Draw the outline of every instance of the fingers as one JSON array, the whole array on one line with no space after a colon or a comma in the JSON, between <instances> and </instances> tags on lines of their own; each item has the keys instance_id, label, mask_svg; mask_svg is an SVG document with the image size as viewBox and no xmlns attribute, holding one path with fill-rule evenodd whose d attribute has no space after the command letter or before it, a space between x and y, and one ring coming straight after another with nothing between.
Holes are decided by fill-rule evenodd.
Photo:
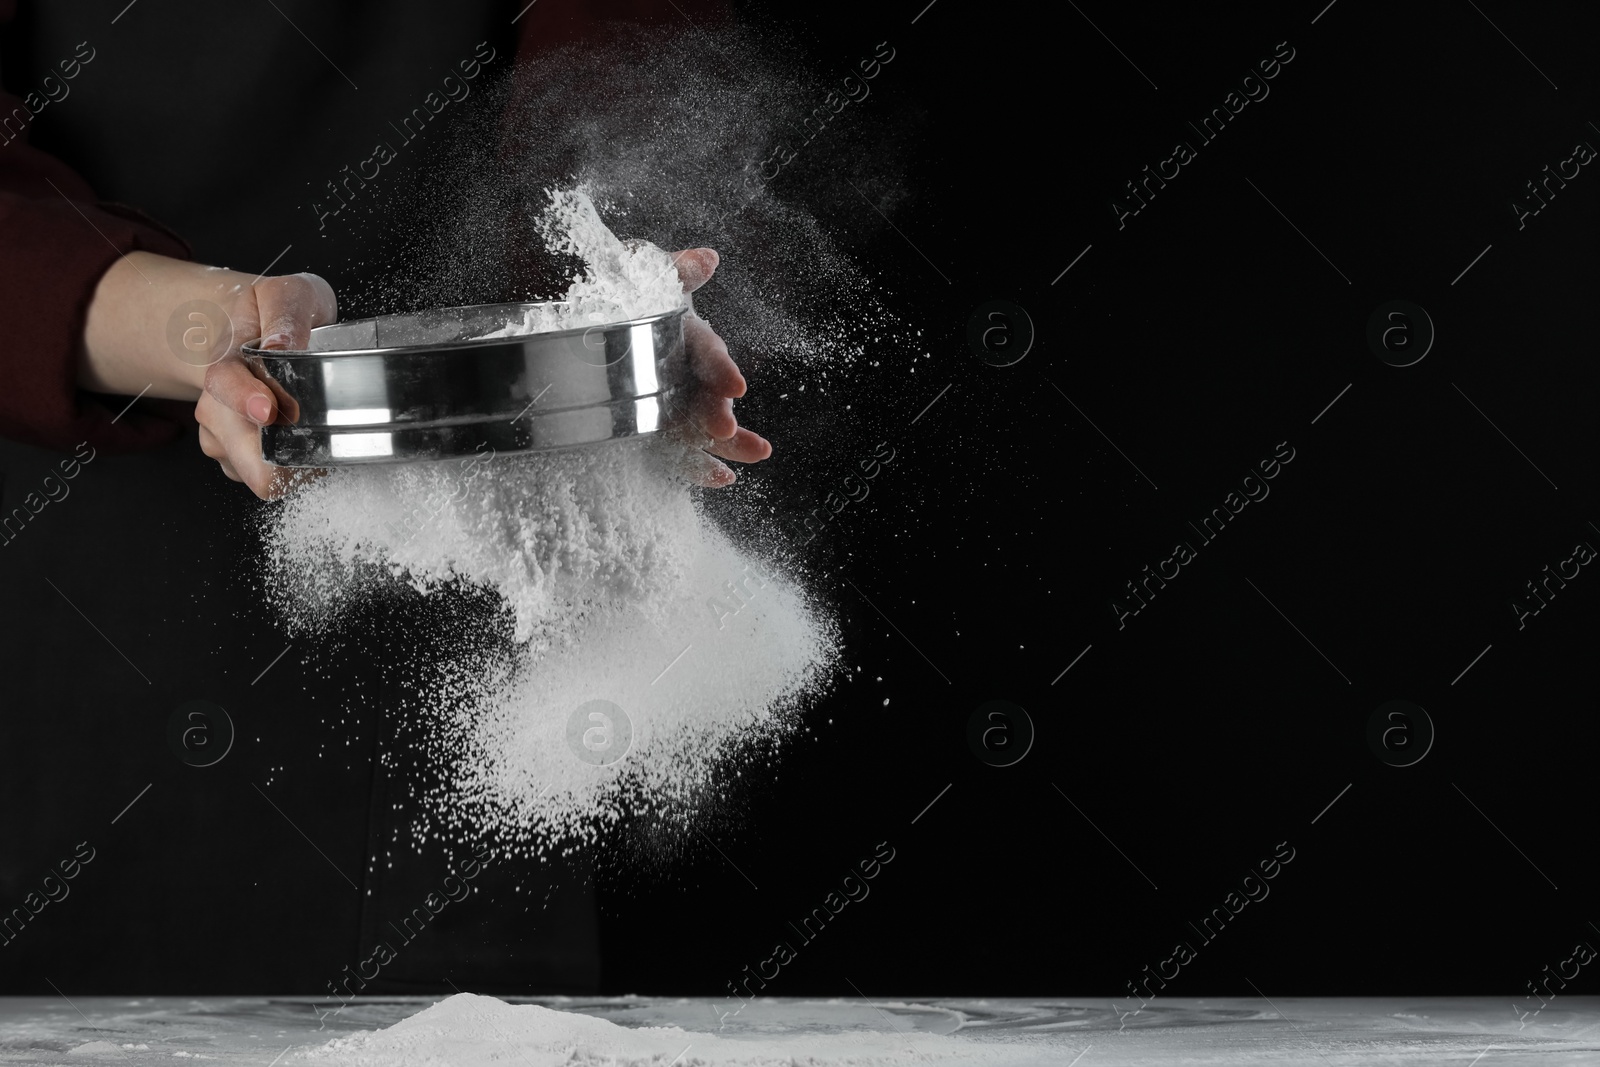
<instances>
[{"instance_id":1,"label":"fingers","mask_svg":"<svg viewBox=\"0 0 1600 1067\"><path fill-rule=\"evenodd\" d=\"M709 488L720 488L733 484L737 478L736 472L716 457L738 462L751 463L768 458L772 451L770 443L748 430L739 429L729 441L715 442L704 450L693 449L688 452L684 461L684 473L695 484Z\"/></svg>"},{"instance_id":2,"label":"fingers","mask_svg":"<svg viewBox=\"0 0 1600 1067\"><path fill-rule=\"evenodd\" d=\"M260 348L297 350L308 348L310 329L337 321L337 299L330 285L318 275L303 273L262 279L253 285L261 334ZM263 382L268 394L265 403L246 391L247 383L231 371L219 385L233 384L240 393L218 396L240 415L266 425L280 416L290 423L299 421L299 405L274 381ZM238 399L253 407L241 408L229 402ZM213 384L208 374L207 389Z\"/></svg>"},{"instance_id":3,"label":"fingers","mask_svg":"<svg viewBox=\"0 0 1600 1067\"><path fill-rule=\"evenodd\" d=\"M205 380L205 392L225 409L241 419L262 427L271 423L278 417L279 405L273 391L260 381L245 362L236 356L229 356L207 368Z\"/></svg>"},{"instance_id":4,"label":"fingers","mask_svg":"<svg viewBox=\"0 0 1600 1067\"><path fill-rule=\"evenodd\" d=\"M334 322L337 318L337 301L330 284L317 275L304 273L262 279L254 284L261 331L261 347L269 349L305 349L309 343L309 333L312 328Z\"/></svg>"},{"instance_id":5,"label":"fingers","mask_svg":"<svg viewBox=\"0 0 1600 1067\"><path fill-rule=\"evenodd\" d=\"M688 426L680 426L683 438L698 446L688 474L698 484L716 488L730 484L737 478L731 468L716 458L748 463L765 460L773 452L770 443L757 434L739 427L733 412L733 399L744 395L748 384L732 359L725 343L705 322L691 313L684 320L686 362L690 373L676 417ZM687 261L701 249L679 255L680 275L684 277L686 288L691 288ZM710 267L715 268L714 252Z\"/></svg>"},{"instance_id":6,"label":"fingers","mask_svg":"<svg viewBox=\"0 0 1600 1067\"><path fill-rule=\"evenodd\" d=\"M698 443L703 447L709 447L711 443L728 440L734 436L738 428L731 399L703 393L692 392L681 404L680 419L690 424L701 439Z\"/></svg>"},{"instance_id":7,"label":"fingers","mask_svg":"<svg viewBox=\"0 0 1600 1067\"><path fill-rule=\"evenodd\" d=\"M272 466L261 457L260 428L278 421L296 422L299 416L298 404L275 382L267 380L235 351L206 368L205 389L196 408L202 453L217 460L225 476L244 483L261 499L274 499L286 492L296 471ZM262 349L308 349L311 329L337 320L337 299L328 283L316 275L304 274L260 279L253 285Z\"/></svg>"},{"instance_id":8,"label":"fingers","mask_svg":"<svg viewBox=\"0 0 1600 1067\"><path fill-rule=\"evenodd\" d=\"M217 461L224 474L232 480L237 482L242 480L233 466L227 459L227 452L220 439L202 424L199 428L199 439L202 453Z\"/></svg>"},{"instance_id":9,"label":"fingers","mask_svg":"<svg viewBox=\"0 0 1600 1067\"><path fill-rule=\"evenodd\" d=\"M703 387L721 397L737 398L743 396L747 388L746 380L732 359L725 343L704 321L691 313L683 319L686 352L692 373Z\"/></svg>"},{"instance_id":10,"label":"fingers","mask_svg":"<svg viewBox=\"0 0 1600 1067\"><path fill-rule=\"evenodd\" d=\"M748 429L740 428L729 439L716 441L705 450L711 454L740 463L753 463L767 459L772 453L772 446L766 439Z\"/></svg>"},{"instance_id":11,"label":"fingers","mask_svg":"<svg viewBox=\"0 0 1600 1067\"><path fill-rule=\"evenodd\" d=\"M226 459L226 450L216 436L204 425L200 425L199 430L199 441L202 452L208 457L221 462Z\"/></svg>"},{"instance_id":12,"label":"fingers","mask_svg":"<svg viewBox=\"0 0 1600 1067\"><path fill-rule=\"evenodd\" d=\"M717 488L732 484L736 479L736 473L718 458L743 463L760 462L772 454L772 445L759 435L733 424L731 414L727 417L732 428L724 439L713 438L696 418L684 417L672 428L671 435L688 446L682 464L683 473L694 483L706 487Z\"/></svg>"},{"instance_id":13,"label":"fingers","mask_svg":"<svg viewBox=\"0 0 1600 1067\"><path fill-rule=\"evenodd\" d=\"M277 499L288 487L290 471L266 463L261 454L259 426L248 418L242 417L210 391L208 382L208 392L203 394L196 408L196 416L201 425L200 440L202 451L219 462L225 474L231 479L245 483L261 499Z\"/></svg>"},{"instance_id":14,"label":"fingers","mask_svg":"<svg viewBox=\"0 0 1600 1067\"><path fill-rule=\"evenodd\" d=\"M708 247L675 252L673 257L685 293L692 293L708 281L716 269L720 261L718 253Z\"/></svg>"},{"instance_id":15,"label":"fingers","mask_svg":"<svg viewBox=\"0 0 1600 1067\"><path fill-rule=\"evenodd\" d=\"M708 488L720 488L732 484L737 477L734 471L725 464L703 451L693 450L686 453L683 463L683 472L690 481L697 485Z\"/></svg>"}]
</instances>

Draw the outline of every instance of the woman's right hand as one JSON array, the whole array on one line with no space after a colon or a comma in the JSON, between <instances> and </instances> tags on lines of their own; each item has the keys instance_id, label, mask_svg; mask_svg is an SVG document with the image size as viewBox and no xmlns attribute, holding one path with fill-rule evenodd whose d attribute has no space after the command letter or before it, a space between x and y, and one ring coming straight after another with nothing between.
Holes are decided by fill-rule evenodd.
<instances>
[{"instance_id":1,"label":"woman's right hand","mask_svg":"<svg viewBox=\"0 0 1600 1067\"><path fill-rule=\"evenodd\" d=\"M101 392L195 400L201 447L230 479L243 482L263 500L282 495L293 471L268 465L261 455L260 429L282 417L294 420L293 400L260 378L241 356L241 345L260 336L264 349L305 348L311 328L337 321L337 300L328 282L313 274L253 278L242 272L213 268L142 251L124 255L101 279L88 313L78 379L82 387Z\"/></svg>"}]
</instances>

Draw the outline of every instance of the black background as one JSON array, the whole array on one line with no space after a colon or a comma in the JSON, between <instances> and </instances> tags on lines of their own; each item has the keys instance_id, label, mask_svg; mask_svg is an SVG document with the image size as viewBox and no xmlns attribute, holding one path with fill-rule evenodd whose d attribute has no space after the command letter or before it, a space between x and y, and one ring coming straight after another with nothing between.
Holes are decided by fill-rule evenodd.
<instances>
[{"instance_id":1,"label":"black background","mask_svg":"<svg viewBox=\"0 0 1600 1067\"><path fill-rule=\"evenodd\" d=\"M1258 862L1287 841L1296 858L1166 990L1175 996L1238 993L1525 993L1524 984L1593 939L1594 592L1588 567L1520 631L1508 601L1581 540L1600 545L1593 476L1594 179L1588 167L1520 230L1508 203L1581 140L1600 145L1593 85L1594 12L1582 6L1311 4L1257 8L1164 4L986 8L940 0L931 6L746 8L818 64L849 64L886 39L897 51L864 104L912 124L891 229L864 200L832 202L836 231L877 276L923 344L884 352L846 414L832 397L776 403L777 383L757 381L740 414L779 445L774 459L750 472L804 511L882 440L897 459L807 550L839 608L853 678L807 716L811 732L764 776L747 776L715 840L672 866L598 873L606 991L721 994L884 840L896 859L765 991L774 994L1125 994ZM98 960L70 964L107 989L240 990L250 951L305 949L268 899L183 896L183 841L145 843L171 852L172 892L159 914L127 915L103 899ZM109 700L85 659L111 656L63 605L38 599L8 559L8 626L60 634L59 659L7 668L26 678L6 701L10 822L60 804L118 808L150 775L83 776L58 758L27 768L17 752L64 707ZM1109 204L1251 68L1285 40L1296 52L1269 87L1121 230ZM1109 603L1236 485L1286 440L1295 459L1122 630ZM345 675L349 710L256 720L280 757L369 769L342 749L372 738L359 664L335 655L306 670ZM172 529L156 498L116 480L126 537L237 562L246 502L219 502L205 529ZM970 313L995 297L1025 306L1038 336L1024 359L1001 369L975 359L965 340ZM1416 766L1385 766L1365 742L1369 715L1393 698L1424 706L1438 735ZM1038 735L1018 765L988 767L967 746L968 717L991 698L1025 707ZM1426 308L1438 337L1421 363L1389 367L1366 344L1372 310L1398 298ZM230 855L301 865L308 879L332 879L270 816L247 832L218 812ZM151 701L166 709L204 686L241 688L281 642L267 618L251 619L251 664L205 667ZM89 556L79 583L118 587L131 604L161 602L136 571ZM183 970L141 971L140 949L191 936L209 941ZM319 992L321 971L261 963L275 990ZM853 165L820 140L781 183ZM161 607L196 633L227 608L201 600ZM177 454L154 461L180 479L202 465ZM42 846L11 864L19 876L54 857ZM359 813L325 810L325 842ZM326 269L303 250L278 270ZM222 648L195 648L196 664L221 664ZM293 704L297 679L273 678Z\"/></svg>"},{"instance_id":2,"label":"black background","mask_svg":"<svg viewBox=\"0 0 1600 1067\"><path fill-rule=\"evenodd\" d=\"M1508 203L1541 168L1600 136L1589 124L1591 16L1573 5L1488 13L1560 86L1556 90L1470 5L1337 4L1311 26L1319 7L1147 4L1084 11L1160 88L1156 89L1073 9L981 11L943 0L925 12L820 13L806 25L839 58L888 38L898 55L875 84L890 105L900 93L925 110L926 132L898 227L862 249L932 337L933 365L893 366L856 422L857 453L888 439L903 458L819 540L843 570L837 588L859 677L816 714L815 741L789 754L726 850L760 892L712 854L679 885L609 896L608 983L617 989L667 988L712 991L762 960L878 840L899 857L765 992L1097 990L1117 994L1186 938L1201 951L1168 992L1250 993L1245 979L1301 993L1514 991L1595 930L1586 834L1593 812L1592 598L1581 577L1520 631L1507 601L1582 539L1592 543L1594 198L1578 178L1520 233ZM1120 631L1108 602L1179 539L1282 440L1296 457L1200 558ZM1296 56L1222 135L1120 231L1109 201L1139 176L1282 40ZM996 369L973 360L963 344L968 314L988 297L1023 304L1039 336L1021 363ZM985 766L965 746L967 717L988 698L1022 704L1038 730L1030 755L1009 769ZM1365 744L1368 715L1391 698L1420 703L1438 732L1427 758L1406 769L1384 765ZM1418 365L1389 367L1365 343L1368 315L1393 298L1426 307L1439 339ZM1282 840L1297 858L1215 943L1202 947L1189 929ZM819 501L856 456L825 469L786 467L780 453L759 476L812 479ZM844 203L843 226L871 224L868 208Z\"/></svg>"}]
</instances>

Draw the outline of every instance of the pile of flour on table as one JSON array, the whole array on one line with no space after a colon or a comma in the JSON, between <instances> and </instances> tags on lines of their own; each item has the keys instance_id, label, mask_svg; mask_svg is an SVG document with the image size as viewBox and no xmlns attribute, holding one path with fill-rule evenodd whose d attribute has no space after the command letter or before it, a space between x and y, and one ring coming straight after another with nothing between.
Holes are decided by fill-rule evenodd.
<instances>
[{"instance_id":1,"label":"pile of flour on table","mask_svg":"<svg viewBox=\"0 0 1600 1067\"><path fill-rule=\"evenodd\" d=\"M603 1019L531 1005L511 1005L492 997L461 993L448 998L385 1030L361 1032L294 1055L299 1059L356 1067L556 1067L560 1065L606 1065L610 1067L691 1067L713 1064L725 1067L787 1067L801 1063L817 1067L897 1067L925 1063L998 1064L1018 1061L1019 1048L985 1045L935 1034L859 1032L809 1035L723 1036L668 1027L627 1028Z\"/></svg>"}]
</instances>

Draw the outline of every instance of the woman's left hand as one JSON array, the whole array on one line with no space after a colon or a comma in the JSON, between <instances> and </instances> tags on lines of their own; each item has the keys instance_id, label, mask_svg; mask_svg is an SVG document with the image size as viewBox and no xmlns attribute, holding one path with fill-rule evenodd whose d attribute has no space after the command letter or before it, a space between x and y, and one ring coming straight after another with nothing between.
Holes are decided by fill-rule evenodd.
<instances>
[{"instance_id":1,"label":"woman's left hand","mask_svg":"<svg viewBox=\"0 0 1600 1067\"><path fill-rule=\"evenodd\" d=\"M680 439L696 448L689 477L702 486L715 487L727 486L737 479L733 470L720 460L752 464L769 457L772 445L760 435L739 426L733 412L733 401L745 394L747 383L721 338L691 310L684 316L685 358L683 367L667 369L670 400L663 417L667 427ZM672 254L685 292L690 294L707 282L718 267L719 255L710 248L698 248Z\"/></svg>"}]
</instances>

